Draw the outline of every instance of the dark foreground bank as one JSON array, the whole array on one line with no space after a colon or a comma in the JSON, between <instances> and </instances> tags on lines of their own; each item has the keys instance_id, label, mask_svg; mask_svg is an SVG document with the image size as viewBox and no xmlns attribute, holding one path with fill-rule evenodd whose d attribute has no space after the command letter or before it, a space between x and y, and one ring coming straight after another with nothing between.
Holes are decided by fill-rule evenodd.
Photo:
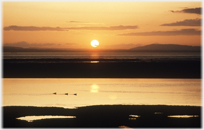
<instances>
[{"instance_id":1,"label":"dark foreground bank","mask_svg":"<svg viewBox=\"0 0 204 130\"><path fill-rule=\"evenodd\" d=\"M49 107L20 107L16 106L10 107L3 107L3 127L6 128L116 128L124 126L134 128L201 128L201 107L187 106L176 106L154 105L100 105L97 106L80 107L76 109L69 109ZM32 122L29 122L21 120L17 120L16 117L28 116L33 115L37 116L42 115L55 115L72 116L76 116L76 118L70 119L50 119L36 120ZM170 115L194 115L194 117L186 118L177 118L167 117Z\"/></svg>"},{"instance_id":2,"label":"dark foreground bank","mask_svg":"<svg viewBox=\"0 0 204 130\"><path fill-rule=\"evenodd\" d=\"M106 60L102 59L90 60L83 59L79 60L71 59L68 60L64 59L32 59L28 60L20 59L3 59L3 78L201 78L201 60L149 60L147 61L134 59L130 60L114 60L108 59Z\"/></svg>"}]
</instances>

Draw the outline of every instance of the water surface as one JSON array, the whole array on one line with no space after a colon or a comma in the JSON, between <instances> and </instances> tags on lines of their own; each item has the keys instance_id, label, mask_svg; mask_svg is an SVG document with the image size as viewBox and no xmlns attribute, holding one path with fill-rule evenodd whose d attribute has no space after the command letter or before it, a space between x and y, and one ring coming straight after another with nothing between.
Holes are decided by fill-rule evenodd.
<instances>
[{"instance_id":1,"label":"water surface","mask_svg":"<svg viewBox=\"0 0 204 130\"><path fill-rule=\"evenodd\" d=\"M196 59L201 57L201 53L199 52L136 52L130 51L114 52L108 51L110 52L4 52L3 55L3 59L144 59L142 60L147 59Z\"/></svg>"},{"instance_id":2,"label":"water surface","mask_svg":"<svg viewBox=\"0 0 204 130\"><path fill-rule=\"evenodd\" d=\"M120 78L111 79L103 78L99 79L95 78L94 79L88 78L57 78L39 79L35 78L31 79L25 78L3 78L3 106L48 106L70 108L74 108L82 106L99 105L114 105L118 104L127 105L180 105L201 106L201 79L140 79L134 78L130 79ZM73 95L76 93L78 95Z\"/></svg>"}]
</instances>

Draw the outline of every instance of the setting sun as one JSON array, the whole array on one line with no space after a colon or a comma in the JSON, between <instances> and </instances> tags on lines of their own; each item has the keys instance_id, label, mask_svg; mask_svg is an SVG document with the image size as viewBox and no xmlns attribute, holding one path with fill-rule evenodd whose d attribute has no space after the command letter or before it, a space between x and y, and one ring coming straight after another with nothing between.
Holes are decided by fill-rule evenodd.
<instances>
[{"instance_id":1,"label":"setting sun","mask_svg":"<svg viewBox=\"0 0 204 130\"><path fill-rule=\"evenodd\" d=\"M92 48L93 47L97 47L99 44L100 43L96 40L92 40L91 43Z\"/></svg>"},{"instance_id":2,"label":"setting sun","mask_svg":"<svg viewBox=\"0 0 204 130\"><path fill-rule=\"evenodd\" d=\"M2 128L110 128L128 128L132 129L143 128L202 128L202 110L203 106L202 101L203 90L202 79L203 39L202 35L203 29L203 5L202 0L173 0L169 1L163 0L159 1L119 0L66 0L62 1L34 0L35 1L2 0L2 39L1 43L2 75Z\"/></svg>"}]
</instances>

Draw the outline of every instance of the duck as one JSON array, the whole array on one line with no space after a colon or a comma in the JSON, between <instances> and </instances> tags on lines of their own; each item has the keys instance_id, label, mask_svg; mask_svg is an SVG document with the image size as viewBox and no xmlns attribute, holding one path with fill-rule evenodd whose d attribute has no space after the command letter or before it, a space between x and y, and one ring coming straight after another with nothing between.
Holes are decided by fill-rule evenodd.
<instances>
[{"instance_id":1,"label":"duck","mask_svg":"<svg viewBox=\"0 0 204 130\"><path fill-rule=\"evenodd\" d=\"M76 93L72 95L77 95L77 93Z\"/></svg>"},{"instance_id":2,"label":"duck","mask_svg":"<svg viewBox=\"0 0 204 130\"><path fill-rule=\"evenodd\" d=\"M52 94L58 94L56 92Z\"/></svg>"},{"instance_id":3,"label":"duck","mask_svg":"<svg viewBox=\"0 0 204 130\"><path fill-rule=\"evenodd\" d=\"M65 93L65 95L68 95L68 93Z\"/></svg>"}]
</instances>

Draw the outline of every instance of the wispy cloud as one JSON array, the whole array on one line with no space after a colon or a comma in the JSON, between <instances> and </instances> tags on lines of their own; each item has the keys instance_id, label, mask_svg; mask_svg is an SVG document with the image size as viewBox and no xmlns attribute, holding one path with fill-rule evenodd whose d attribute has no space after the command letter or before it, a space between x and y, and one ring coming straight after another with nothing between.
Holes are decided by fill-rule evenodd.
<instances>
[{"instance_id":1,"label":"wispy cloud","mask_svg":"<svg viewBox=\"0 0 204 130\"><path fill-rule=\"evenodd\" d=\"M59 46L57 47L64 46L71 46L76 44L72 43L67 43L63 44L57 43L58 44L54 43L30 43L23 41L19 42L13 43L6 43L2 45L4 46L8 46L19 47L28 48L43 47L48 47Z\"/></svg>"},{"instance_id":2,"label":"wispy cloud","mask_svg":"<svg viewBox=\"0 0 204 130\"><path fill-rule=\"evenodd\" d=\"M190 13L201 14L202 11L200 10L203 8L199 7L197 8L188 8L181 10L177 11L171 10L171 12L176 13Z\"/></svg>"},{"instance_id":3,"label":"wispy cloud","mask_svg":"<svg viewBox=\"0 0 204 130\"><path fill-rule=\"evenodd\" d=\"M77 23L81 21L79 21L68 21L71 23Z\"/></svg>"},{"instance_id":4,"label":"wispy cloud","mask_svg":"<svg viewBox=\"0 0 204 130\"><path fill-rule=\"evenodd\" d=\"M144 32L132 33L118 34L121 36L157 36L155 35L162 36L168 36L183 35L201 35L201 31L200 30L192 29L180 29L182 30L167 31L160 31Z\"/></svg>"},{"instance_id":5,"label":"wispy cloud","mask_svg":"<svg viewBox=\"0 0 204 130\"><path fill-rule=\"evenodd\" d=\"M201 19L187 19L183 21L178 21L174 23L163 24L160 26L201 26Z\"/></svg>"},{"instance_id":6,"label":"wispy cloud","mask_svg":"<svg viewBox=\"0 0 204 130\"><path fill-rule=\"evenodd\" d=\"M73 29L74 30L78 30L76 29L81 30L121 30L132 29L136 29L139 27L137 26L128 26L118 25L120 26L116 26L104 27L71 27L67 29L72 30Z\"/></svg>"},{"instance_id":7,"label":"wispy cloud","mask_svg":"<svg viewBox=\"0 0 204 130\"><path fill-rule=\"evenodd\" d=\"M12 26L4 27L4 30L7 31L12 31L10 30L17 31L61 31L76 30L119 30L134 29L138 28L138 26L127 26L121 25L117 26L101 27L68 27L64 28L58 27L45 27L29 26L18 26L14 25Z\"/></svg>"},{"instance_id":8,"label":"wispy cloud","mask_svg":"<svg viewBox=\"0 0 204 130\"><path fill-rule=\"evenodd\" d=\"M68 23L76 24L81 25L105 25L105 23L99 23L89 22L79 21L71 20L73 21L68 21Z\"/></svg>"},{"instance_id":9,"label":"wispy cloud","mask_svg":"<svg viewBox=\"0 0 204 130\"><path fill-rule=\"evenodd\" d=\"M44 27L30 26L21 26L11 25L13 26L4 27L4 30L8 31L12 30L17 31L69 31L65 29L66 28L54 27Z\"/></svg>"}]
</instances>

